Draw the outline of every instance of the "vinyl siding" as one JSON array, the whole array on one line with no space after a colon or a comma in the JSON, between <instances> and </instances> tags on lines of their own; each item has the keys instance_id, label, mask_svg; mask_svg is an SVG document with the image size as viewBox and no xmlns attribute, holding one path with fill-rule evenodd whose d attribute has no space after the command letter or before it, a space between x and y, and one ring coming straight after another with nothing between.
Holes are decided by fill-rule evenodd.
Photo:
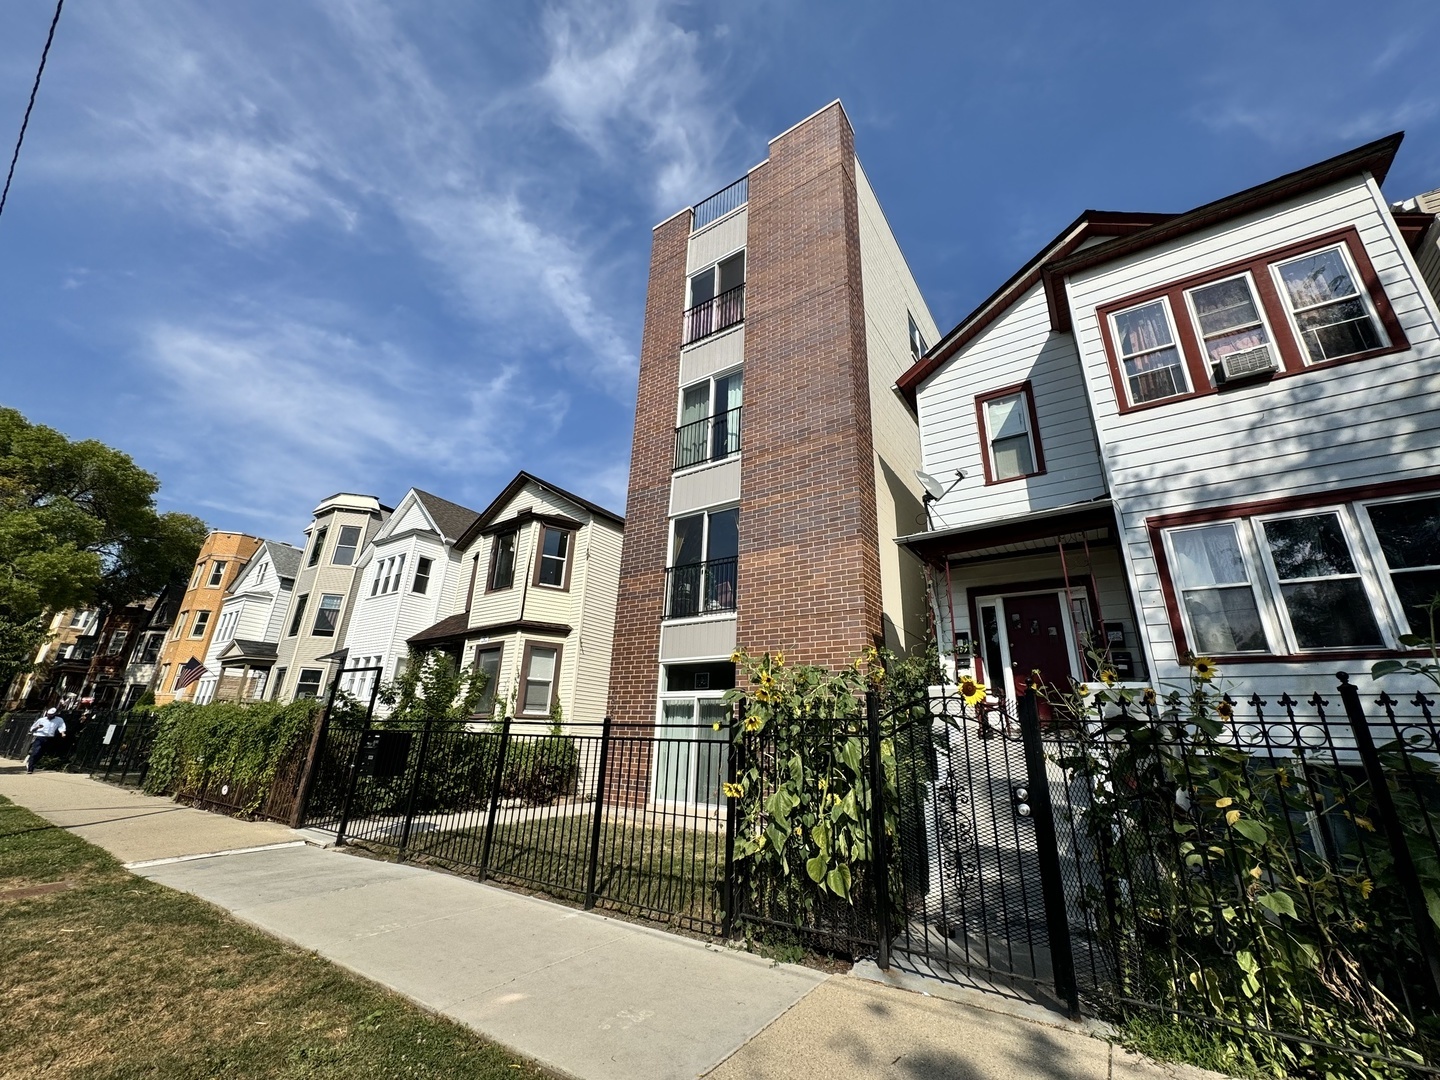
<instances>
[{"instance_id":1,"label":"vinyl siding","mask_svg":"<svg viewBox=\"0 0 1440 1080\"><path fill-rule=\"evenodd\" d=\"M925 622L925 591L920 563L892 540L917 531L917 520L923 521L922 490L915 475L920 459L916 418L893 388L896 381L914 362L910 348L908 312L929 344L939 339L938 330L857 158L855 165L858 228L873 447L882 608L885 625L885 645L902 654L922 642Z\"/></svg>"},{"instance_id":2,"label":"vinyl siding","mask_svg":"<svg viewBox=\"0 0 1440 1080\"><path fill-rule=\"evenodd\" d=\"M1440 337L1433 308L1373 181L1339 183L1289 202L1084 272L1068 282L1068 296L1096 423L1154 666L1164 680L1182 676L1144 523L1156 514L1345 488L1368 483L1433 475L1440 456L1440 415L1433 406L1440 392ZM1095 308L1146 289L1354 224L1411 347L1407 352L1315 371L1125 414L1119 412ZM1341 665L1330 661L1307 664L1246 665L1234 673L1264 693L1288 689L1293 695L1310 684L1333 691L1333 671L1343 665L1355 676L1369 668L1368 660Z\"/></svg>"},{"instance_id":3,"label":"vinyl siding","mask_svg":"<svg viewBox=\"0 0 1440 1080\"><path fill-rule=\"evenodd\" d=\"M566 711L567 717L577 721L594 722L605 716L618 594L619 572L623 535L619 529L597 520L586 529L583 564L583 587L577 635L572 636L576 658L576 679Z\"/></svg>"},{"instance_id":4,"label":"vinyl siding","mask_svg":"<svg viewBox=\"0 0 1440 1080\"><path fill-rule=\"evenodd\" d=\"M932 504L931 519L935 529L1009 520L1030 513L1088 501L1107 493L1086 392L1086 385L1072 335L1052 331L1044 291L1037 283L928 379L917 395L924 469L948 487L958 469L966 475L946 497ZM978 425L975 396L1027 381L1031 383L1046 472L1032 477L988 485L984 482L986 449Z\"/></svg>"}]
</instances>

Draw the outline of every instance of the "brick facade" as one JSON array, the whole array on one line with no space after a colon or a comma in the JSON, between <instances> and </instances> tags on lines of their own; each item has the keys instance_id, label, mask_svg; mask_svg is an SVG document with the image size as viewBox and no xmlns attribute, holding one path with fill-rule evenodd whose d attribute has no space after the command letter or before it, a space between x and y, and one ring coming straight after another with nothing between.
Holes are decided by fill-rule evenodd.
<instances>
[{"instance_id":1,"label":"brick facade","mask_svg":"<svg viewBox=\"0 0 1440 1080\"><path fill-rule=\"evenodd\" d=\"M177 699L172 687L177 671L192 657L203 661L218 622L220 610L230 587L263 543L260 538L241 533L214 531L207 536L195 565L205 567L197 578L193 572L180 603L176 623L183 623L168 637L161 650L157 675L163 675L163 685L155 686L156 704L164 704ZM196 613L202 610L211 612L203 634L200 638L190 636ZM222 560L227 563L222 577L217 586L208 585L212 560ZM182 698L193 698L193 685L180 693Z\"/></svg>"},{"instance_id":2,"label":"brick facade","mask_svg":"<svg viewBox=\"0 0 1440 1080\"><path fill-rule=\"evenodd\" d=\"M746 407L740 521L738 644L753 652L781 649L798 661L837 667L849 663L864 646L882 640L879 560L852 129L838 103L771 143L769 161L750 173L745 376Z\"/></svg>"},{"instance_id":3,"label":"brick facade","mask_svg":"<svg viewBox=\"0 0 1440 1080\"><path fill-rule=\"evenodd\" d=\"M674 442L673 424L686 287L686 256L692 216L688 210L655 228L640 361L634 433L609 690L608 712L618 724L650 725L653 718L657 686L659 635L664 608L670 482ZM648 794L649 745L618 755L609 776L622 787L615 793L642 803Z\"/></svg>"}]
</instances>

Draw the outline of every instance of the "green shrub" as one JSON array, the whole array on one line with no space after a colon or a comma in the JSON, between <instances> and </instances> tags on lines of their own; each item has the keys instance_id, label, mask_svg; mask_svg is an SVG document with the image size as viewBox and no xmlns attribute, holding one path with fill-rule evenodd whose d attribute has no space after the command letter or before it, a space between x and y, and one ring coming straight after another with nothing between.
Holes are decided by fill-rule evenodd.
<instances>
[{"instance_id":1,"label":"green shrub","mask_svg":"<svg viewBox=\"0 0 1440 1080\"><path fill-rule=\"evenodd\" d=\"M548 804L561 797L574 793L579 772L579 752L574 739L564 735L555 727L547 737L513 735L509 744L501 784L501 795L506 798L518 798L533 804Z\"/></svg>"},{"instance_id":2,"label":"green shrub","mask_svg":"<svg viewBox=\"0 0 1440 1080\"><path fill-rule=\"evenodd\" d=\"M241 812L252 813L263 803L280 765L311 733L320 702L304 699L283 706L274 702L239 703L218 702L202 705L182 701L151 710L158 725L144 787L149 794L171 794L198 787L205 781L226 783L249 794Z\"/></svg>"}]
</instances>

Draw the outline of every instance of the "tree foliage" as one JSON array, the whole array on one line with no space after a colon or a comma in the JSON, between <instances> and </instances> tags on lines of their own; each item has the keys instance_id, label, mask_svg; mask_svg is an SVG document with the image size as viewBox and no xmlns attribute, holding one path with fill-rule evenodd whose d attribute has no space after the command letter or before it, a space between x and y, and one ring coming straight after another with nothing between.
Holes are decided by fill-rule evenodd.
<instances>
[{"instance_id":1,"label":"tree foliage","mask_svg":"<svg viewBox=\"0 0 1440 1080\"><path fill-rule=\"evenodd\" d=\"M65 608L99 604L121 605L155 592L193 563L206 533L205 523L191 515L156 511L157 477L137 466L129 456L94 440L71 441L53 428L31 423L15 409L0 408L0 686L24 667L43 637L46 614Z\"/></svg>"}]
</instances>

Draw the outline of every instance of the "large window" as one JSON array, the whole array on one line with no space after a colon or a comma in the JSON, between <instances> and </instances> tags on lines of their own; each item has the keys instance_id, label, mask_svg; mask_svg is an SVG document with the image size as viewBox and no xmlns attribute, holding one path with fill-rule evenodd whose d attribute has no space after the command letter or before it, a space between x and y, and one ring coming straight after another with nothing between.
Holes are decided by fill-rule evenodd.
<instances>
[{"instance_id":1,"label":"large window","mask_svg":"<svg viewBox=\"0 0 1440 1080\"><path fill-rule=\"evenodd\" d=\"M1170 537L1173 556L1172 570L1183 608L1192 631L1193 648L1202 653L1266 652L1268 646L1254 591L1241 547L1236 523L1226 522L1173 532Z\"/></svg>"},{"instance_id":2,"label":"large window","mask_svg":"<svg viewBox=\"0 0 1440 1080\"><path fill-rule=\"evenodd\" d=\"M743 396L742 372L737 370L699 382L682 389L673 468L677 470L712 461L722 460L739 452L741 444L741 423Z\"/></svg>"},{"instance_id":3,"label":"large window","mask_svg":"<svg viewBox=\"0 0 1440 1080\"><path fill-rule=\"evenodd\" d=\"M343 598L340 594L322 594L316 610L315 622L312 628L312 634L316 636L334 636L337 630Z\"/></svg>"},{"instance_id":4,"label":"large window","mask_svg":"<svg viewBox=\"0 0 1440 1080\"><path fill-rule=\"evenodd\" d=\"M357 526L341 526L337 542L332 557L332 563L336 565L353 565L362 530Z\"/></svg>"},{"instance_id":5,"label":"large window","mask_svg":"<svg viewBox=\"0 0 1440 1080\"><path fill-rule=\"evenodd\" d=\"M1130 404L1140 404L1186 393L1189 387L1174 332L1167 301L1163 298L1111 316L1112 324Z\"/></svg>"},{"instance_id":6,"label":"large window","mask_svg":"<svg viewBox=\"0 0 1440 1080\"><path fill-rule=\"evenodd\" d=\"M322 526L315 532L312 542L312 546L307 565L313 567L319 563L328 531L328 526Z\"/></svg>"},{"instance_id":7,"label":"large window","mask_svg":"<svg viewBox=\"0 0 1440 1080\"><path fill-rule=\"evenodd\" d=\"M497 534L493 542L487 591L496 591L511 588L513 585L518 532L513 531Z\"/></svg>"},{"instance_id":8,"label":"large window","mask_svg":"<svg viewBox=\"0 0 1440 1080\"><path fill-rule=\"evenodd\" d=\"M1342 244L1331 248L1275 265L1274 271L1283 291L1295 327L1311 362L1320 362L1365 352L1382 347L1386 341L1357 283Z\"/></svg>"},{"instance_id":9,"label":"large window","mask_svg":"<svg viewBox=\"0 0 1440 1080\"><path fill-rule=\"evenodd\" d=\"M524 715L534 716L549 715L554 705L560 647L531 644L526 644L520 691L520 712Z\"/></svg>"},{"instance_id":10,"label":"large window","mask_svg":"<svg viewBox=\"0 0 1440 1080\"><path fill-rule=\"evenodd\" d=\"M405 553L382 558L376 562L371 594L373 596L398 591L403 577Z\"/></svg>"},{"instance_id":11,"label":"large window","mask_svg":"<svg viewBox=\"0 0 1440 1080\"><path fill-rule=\"evenodd\" d=\"M137 662L144 664L154 663L158 658L159 652L164 639L164 632L148 632L142 644Z\"/></svg>"},{"instance_id":12,"label":"large window","mask_svg":"<svg viewBox=\"0 0 1440 1080\"><path fill-rule=\"evenodd\" d=\"M738 532L738 507L675 518L673 525L672 547L668 589L667 618L681 618L736 610L737 596Z\"/></svg>"},{"instance_id":13,"label":"large window","mask_svg":"<svg viewBox=\"0 0 1440 1080\"><path fill-rule=\"evenodd\" d=\"M653 767L653 797L657 801L723 808L722 785L726 774L731 708L720 697L735 681L734 665L726 663L667 665L663 673L664 680Z\"/></svg>"},{"instance_id":14,"label":"large window","mask_svg":"<svg viewBox=\"0 0 1440 1080\"><path fill-rule=\"evenodd\" d=\"M742 250L691 276L688 282L689 298L685 314L683 343L690 343L743 321L744 306L745 254Z\"/></svg>"},{"instance_id":15,"label":"large window","mask_svg":"<svg viewBox=\"0 0 1440 1080\"><path fill-rule=\"evenodd\" d=\"M557 588L568 588L570 555L574 534L569 530L548 526L542 526L540 551L536 570L535 585Z\"/></svg>"},{"instance_id":16,"label":"large window","mask_svg":"<svg viewBox=\"0 0 1440 1080\"><path fill-rule=\"evenodd\" d=\"M1300 649L1379 646L1384 642L1337 512L1268 519L1262 523L1266 549L1295 642Z\"/></svg>"},{"instance_id":17,"label":"large window","mask_svg":"<svg viewBox=\"0 0 1440 1080\"><path fill-rule=\"evenodd\" d=\"M1440 496L1413 500L1370 504L1365 508L1396 600L1403 614L1403 624L1409 633L1425 637L1431 637L1430 615L1427 606L1440 595Z\"/></svg>"},{"instance_id":18,"label":"large window","mask_svg":"<svg viewBox=\"0 0 1440 1080\"><path fill-rule=\"evenodd\" d=\"M1402 649L1402 636L1429 633L1427 603L1440 593L1440 496L1428 496L1309 506L1300 500L1256 506L1252 517L1213 520L1164 528L1164 518L1150 524L1163 543L1155 552L1165 565L1173 591L1177 635L1192 652L1243 657L1345 651L1375 655Z\"/></svg>"},{"instance_id":19,"label":"large window","mask_svg":"<svg viewBox=\"0 0 1440 1080\"><path fill-rule=\"evenodd\" d=\"M1409 347L1355 227L1348 228L1222 266L1098 307L1104 345L1112 366L1120 411L1246 384L1254 380L1302 373L1315 364L1357 360Z\"/></svg>"},{"instance_id":20,"label":"large window","mask_svg":"<svg viewBox=\"0 0 1440 1080\"><path fill-rule=\"evenodd\" d=\"M985 472L987 483L993 483L1035 475L1044 471L1037 429L1035 409L1030 385L1026 383L981 395L977 399L977 409L985 455Z\"/></svg>"}]
</instances>

